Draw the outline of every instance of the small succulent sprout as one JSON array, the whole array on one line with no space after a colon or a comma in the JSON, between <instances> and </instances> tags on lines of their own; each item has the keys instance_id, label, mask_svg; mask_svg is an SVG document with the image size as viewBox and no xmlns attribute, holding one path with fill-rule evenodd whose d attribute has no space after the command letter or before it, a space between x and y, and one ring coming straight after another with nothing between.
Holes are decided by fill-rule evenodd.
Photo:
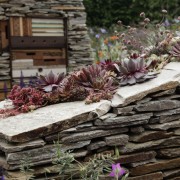
<instances>
[{"instance_id":1,"label":"small succulent sprout","mask_svg":"<svg viewBox=\"0 0 180 180\"><path fill-rule=\"evenodd\" d=\"M40 75L38 81L38 86L46 92L50 92L57 88L61 82L64 78L65 77L64 73L59 74L55 75L57 74L54 74L51 70L47 75L43 76L44 75Z\"/></svg>"},{"instance_id":2,"label":"small succulent sprout","mask_svg":"<svg viewBox=\"0 0 180 180\"><path fill-rule=\"evenodd\" d=\"M157 73L150 73L148 72L148 68L151 64L151 61L150 61L147 63L145 63L145 60L143 58L132 55L129 59L125 58L127 59L122 60L121 65L119 67L120 71L120 75L119 80L120 78L120 83L121 85L125 85L130 84L130 85L135 84L138 82L142 82L149 79L156 77L155 74Z\"/></svg>"}]
</instances>

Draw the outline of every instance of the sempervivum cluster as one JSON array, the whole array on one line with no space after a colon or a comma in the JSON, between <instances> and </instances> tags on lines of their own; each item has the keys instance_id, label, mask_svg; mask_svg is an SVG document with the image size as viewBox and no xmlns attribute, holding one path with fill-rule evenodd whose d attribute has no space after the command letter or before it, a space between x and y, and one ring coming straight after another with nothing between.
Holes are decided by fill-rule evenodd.
<instances>
[{"instance_id":1,"label":"sempervivum cluster","mask_svg":"<svg viewBox=\"0 0 180 180\"><path fill-rule=\"evenodd\" d=\"M14 85L13 88L10 93L9 98L11 101L12 99L13 104L15 107L15 109L17 109L21 112L27 112L38 108L43 106L45 102L43 96L44 96L44 92L43 92L31 87L21 88L20 86Z\"/></svg>"},{"instance_id":2,"label":"sempervivum cluster","mask_svg":"<svg viewBox=\"0 0 180 180\"><path fill-rule=\"evenodd\" d=\"M126 59L122 60L120 66L119 64L120 77L120 81L121 85L125 85L130 84L130 85L134 84L138 82L142 82L149 79L156 77L156 73L150 72L148 70L149 65L151 64L150 62L146 63L144 59L140 57L133 58L131 57L128 59Z\"/></svg>"}]
</instances>

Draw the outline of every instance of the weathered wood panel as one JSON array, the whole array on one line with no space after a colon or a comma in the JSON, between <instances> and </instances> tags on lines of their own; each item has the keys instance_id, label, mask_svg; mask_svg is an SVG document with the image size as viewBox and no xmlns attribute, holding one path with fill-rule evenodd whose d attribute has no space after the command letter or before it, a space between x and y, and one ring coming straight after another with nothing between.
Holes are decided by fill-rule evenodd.
<instances>
[{"instance_id":1,"label":"weathered wood panel","mask_svg":"<svg viewBox=\"0 0 180 180\"><path fill-rule=\"evenodd\" d=\"M8 31L8 21L0 21L0 28L1 32L0 30L1 42L1 46L2 50L5 49L7 49L8 45L9 46Z\"/></svg>"}]
</instances>

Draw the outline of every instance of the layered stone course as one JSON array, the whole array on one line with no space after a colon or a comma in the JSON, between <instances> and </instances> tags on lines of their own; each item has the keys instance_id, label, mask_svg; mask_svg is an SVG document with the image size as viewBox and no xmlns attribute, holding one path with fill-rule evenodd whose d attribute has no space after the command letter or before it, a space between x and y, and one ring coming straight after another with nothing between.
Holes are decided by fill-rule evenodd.
<instances>
[{"instance_id":1,"label":"layered stone course","mask_svg":"<svg viewBox=\"0 0 180 180\"><path fill-rule=\"evenodd\" d=\"M123 87L119 89L116 95L121 96L121 100L116 102L116 107L113 102L103 101L90 105L83 105L84 102L71 103L51 106L40 109L28 114L22 114L15 117L0 120L0 127L5 127L4 125L15 121L19 125L11 127L10 125L6 128L0 130L0 138L1 136L0 147L1 154L0 161L0 165L6 169L7 174L7 178L18 178L23 175L19 172L20 164L20 160L25 156L30 156L37 175L43 175L45 166L51 169L52 175L56 176L58 170L50 165L52 158L56 152L56 148L53 142L59 140L63 150L72 150L73 155L82 161L86 161L95 154L104 154L109 153L114 154L115 146L119 149L120 157L116 159L116 163L121 163L123 167L127 168L130 173L128 180L172 180L179 179L180 175L180 69L176 68L180 63L171 63L161 72L160 77L168 77L161 80L161 84L159 84L159 77L151 81L136 85L138 93L133 95L134 101L132 101L132 97L123 97ZM71 113L71 115L60 117L60 113ZM45 117L45 112L49 109L49 116ZM26 125L26 120L29 127L25 129ZM61 122L62 126L55 126ZM42 133L33 133L38 132L43 129ZM87 115L81 117L81 113ZM144 92L144 86L146 86L146 90ZM131 86L131 91L135 90ZM77 111L77 107L82 108ZM40 122L34 124L36 120ZM53 114L50 112L53 108ZM108 176L104 179L110 179ZM153 86L149 86L151 82ZM147 85L149 88L147 92ZM73 118L78 116L79 118ZM144 96L140 99L138 98Z\"/></svg>"}]
</instances>

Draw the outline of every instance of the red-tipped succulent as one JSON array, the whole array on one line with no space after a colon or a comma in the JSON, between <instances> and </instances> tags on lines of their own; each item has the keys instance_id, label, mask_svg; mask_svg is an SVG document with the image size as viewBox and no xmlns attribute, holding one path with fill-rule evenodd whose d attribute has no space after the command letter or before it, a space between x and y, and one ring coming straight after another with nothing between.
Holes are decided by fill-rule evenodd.
<instances>
[{"instance_id":1,"label":"red-tipped succulent","mask_svg":"<svg viewBox=\"0 0 180 180\"><path fill-rule=\"evenodd\" d=\"M51 71L46 75L45 76L41 75L40 74L38 81L38 86L46 92L50 92L57 88L61 82L64 78L65 77L64 73L58 74L57 75L55 74Z\"/></svg>"},{"instance_id":2,"label":"red-tipped succulent","mask_svg":"<svg viewBox=\"0 0 180 180\"><path fill-rule=\"evenodd\" d=\"M113 78L109 76L108 72L99 65L92 65L85 68L84 68L79 72L73 74L75 81L78 85L84 87L89 93L89 95L86 100L89 102L88 103L100 101L102 99L110 99L115 92L118 86L114 84L114 80ZM108 96L105 96L105 94L108 94Z\"/></svg>"}]
</instances>

